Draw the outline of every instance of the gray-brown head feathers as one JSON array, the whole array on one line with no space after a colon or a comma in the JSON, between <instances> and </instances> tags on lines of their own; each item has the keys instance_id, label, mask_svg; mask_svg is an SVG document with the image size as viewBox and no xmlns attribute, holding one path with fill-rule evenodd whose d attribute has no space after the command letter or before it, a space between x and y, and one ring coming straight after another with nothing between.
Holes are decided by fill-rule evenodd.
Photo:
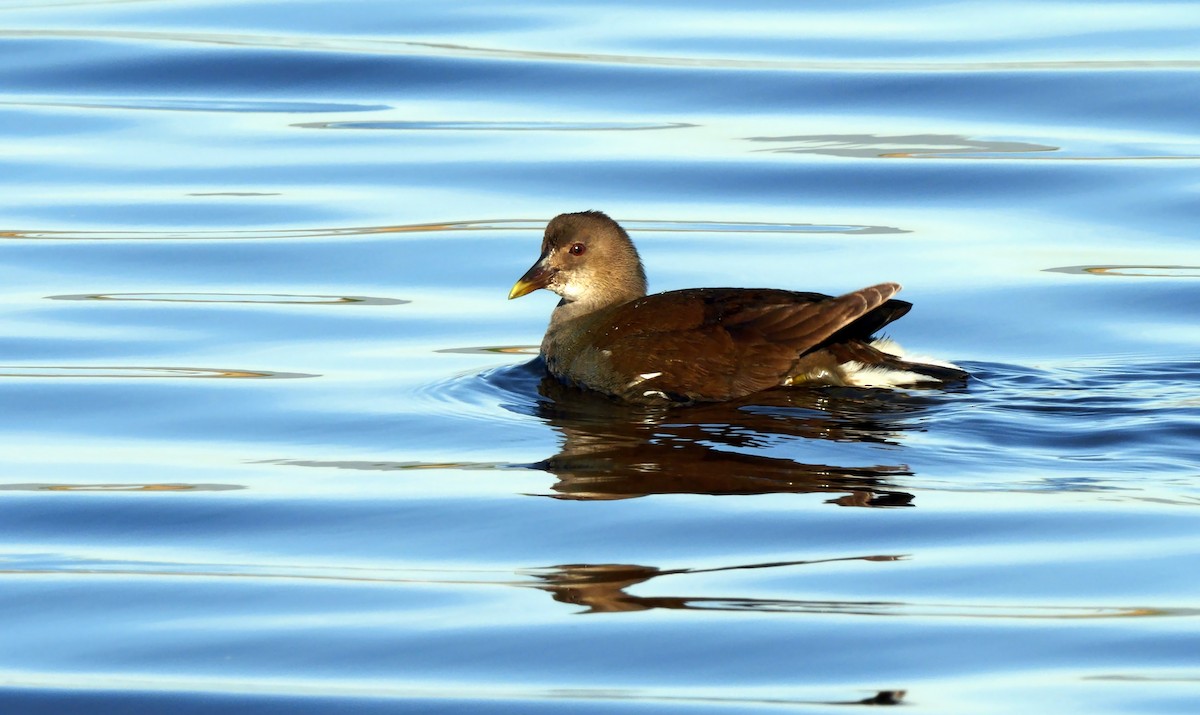
<instances>
[{"instance_id":1,"label":"gray-brown head feathers","mask_svg":"<svg viewBox=\"0 0 1200 715\"><path fill-rule=\"evenodd\" d=\"M548 274L544 286L561 296L567 302L580 302L595 307L628 301L645 295L647 285L644 270L637 251L625 230L615 221L600 211L560 214L550 221L545 231L539 263Z\"/></svg>"}]
</instances>

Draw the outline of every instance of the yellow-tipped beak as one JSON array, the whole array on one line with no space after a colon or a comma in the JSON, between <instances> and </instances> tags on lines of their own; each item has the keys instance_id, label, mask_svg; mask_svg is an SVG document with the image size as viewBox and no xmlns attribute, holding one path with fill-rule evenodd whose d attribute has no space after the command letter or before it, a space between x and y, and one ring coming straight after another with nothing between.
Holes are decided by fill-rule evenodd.
<instances>
[{"instance_id":1,"label":"yellow-tipped beak","mask_svg":"<svg viewBox=\"0 0 1200 715\"><path fill-rule=\"evenodd\" d=\"M542 287L525 279L521 279L513 286L508 296L510 300L523 296Z\"/></svg>"},{"instance_id":2,"label":"yellow-tipped beak","mask_svg":"<svg viewBox=\"0 0 1200 715\"><path fill-rule=\"evenodd\" d=\"M544 264L545 256L543 256L518 280L511 290L508 297L511 300L525 295L538 289L546 287L554 271L547 269Z\"/></svg>"}]
</instances>

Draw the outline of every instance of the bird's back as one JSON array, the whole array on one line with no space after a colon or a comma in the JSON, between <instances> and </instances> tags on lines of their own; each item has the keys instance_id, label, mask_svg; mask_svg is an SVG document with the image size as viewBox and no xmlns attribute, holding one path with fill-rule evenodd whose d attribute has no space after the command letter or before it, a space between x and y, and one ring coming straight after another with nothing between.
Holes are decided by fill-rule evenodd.
<instances>
[{"instance_id":1,"label":"bird's back","mask_svg":"<svg viewBox=\"0 0 1200 715\"><path fill-rule=\"evenodd\" d=\"M549 370L562 380L634 402L729 400L794 381L795 372L805 356L840 343L862 343L883 326L907 312L910 304L890 299L900 288L895 284L880 284L839 296L771 289L715 288L681 290L651 295L591 313L555 327L547 335L542 348Z\"/></svg>"}]
</instances>

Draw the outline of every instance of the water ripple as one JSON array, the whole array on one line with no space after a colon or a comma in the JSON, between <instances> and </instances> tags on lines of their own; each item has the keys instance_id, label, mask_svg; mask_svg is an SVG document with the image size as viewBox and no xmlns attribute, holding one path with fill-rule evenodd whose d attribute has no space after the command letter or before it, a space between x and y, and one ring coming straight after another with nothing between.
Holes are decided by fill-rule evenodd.
<instances>
[{"instance_id":1,"label":"water ripple","mask_svg":"<svg viewBox=\"0 0 1200 715\"><path fill-rule=\"evenodd\" d=\"M1092 59L972 61L836 60L725 58L545 51L446 43L351 37L269 35L265 34L114 30L80 30L42 28L0 31L0 37L33 38L82 38L147 42L167 42L316 52L457 57L546 62L627 65L649 67L875 73L886 72L912 73L921 72L1103 71L1188 70L1200 69L1200 60L1114 60Z\"/></svg>"},{"instance_id":2,"label":"water ripple","mask_svg":"<svg viewBox=\"0 0 1200 715\"><path fill-rule=\"evenodd\" d=\"M0 491L52 491L89 492L168 492L191 491L225 491L246 489L243 485L225 484L164 483L128 484L77 484L55 483L14 483L10 484L0 484Z\"/></svg>"},{"instance_id":3,"label":"water ripple","mask_svg":"<svg viewBox=\"0 0 1200 715\"><path fill-rule=\"evenodd\" d=\"M231 370L204 368L168 367L91 366L0 366L0 377L75 379L115 378L124 379L147 378L252 379L290 379L320 377L314 374L270 371Z\"/></svg>"},{"instance_id":4,"label":"water ripple","mask_svg":"<svg viewBox=\"0 0 1200 715\"><path fill-rule=\"evenodd\" d=\"M454 354L509 354L535 356L539 354L540 348L538 345L528 345L524 346L487 346L452 348L440 349L433 351L437 353Z\"/></svg>"},{"instance_id":5,"label":"water ripple","mask_svg":"<svg viewBox=\"0 0 1200 715\"><path fill-rule=\"evenodd\" d=\"M1174 278L1185 278L1200 277L1200 266L1166 265L1081 265L1042 269L1046 272L1053 272L1070 274L1125 277Z\"/></svg>"},{"instance_id":6,"label":"water ripple","mask_svg":"<svg viewBox=\"0 0 1200 715\"><path fill-rule=\"evenodd\" d=\"M549 218L543 219L508 219L474 220L373 226L359 226L291 229L124 231L0 230L0 239L27 240L96 241L191 240L254 240L331 238L335 237L433 233L452 231L513 231L542 233ZM909 233L904 229L886 226L845 224L833 225L798 223L739 222L693 220L633 220L621 221L626 228L642 232L703 233L774 233L815 234L896 234Z\"/></svg>"},{"instance_id":7,"label":"water ripple","mask_svg":"<svg viewBox=\"0 0 1200 715\"><path fill-rule=\"evenodd\" d=\"M785 145L757 150L762 152L792 154L810 154L854 158L913 159L962 159L989 160L1018 159L1024 161L1131 161L1200 160L1200 154L1183 152L1174 153L1160 151L1159 145L1138 147L1097 147L1110 154L1079 155L1062 153L1062 147L1029 142L976 139L961 135L945 134L882 135L866 134L827 134L823 135L748 136L747 141L762 143L775 143Z\"/></svg>"},{"instance_id":8,"label":"water ripple","mask_svg":"<svg viewBox=\"0 0 1200 715\"><path fill-rule=\"evenodd\" d=\"M603 122L500 121L378 121L340 121L295 123L290 126L301 128L330 129L401 130L407 131L428 130L451 131L641 131L692 128L698 125L682 123Z\"/></svg>"},{"instance_id":9,"label":"water ripple","mask_svg":"<svg viewBox=\"0 0 1200 715\"><path fill-rule=\"evenodd\" d=\"M175 302L184 303L230 303L255 304L333 305L398 305L407 304L412 301L398 299L361 296L302 295L294 294L247 294L203 293L110 293L108 294L75 294L46 296L51 300L86 301Z\"/></svg>"},{"instance_id":10,"label":"water ripple","mask_svg":"<svg viewBox=\"0 0 1200 715\"><path fill-rule=\"evenodd\" d=\"M741 710L773 707L869 705L874 706L901 705L908 691L900 689L876 690L841 686L844 699L779 695L765 696L752 691L744 695L718 695L699 692L693 687L591 688L567 687L538 688L520 685L472 684L468 691L460 684L441 685L390 678L315 679L260 676L253 674L210 676L188 673L154 674L124 671L73 671L68 682L60 673L7 669L0 671L7 688L5 698L23 712L108 712L114 697L136 705L127 712L207 712L214 701L236 698L239 713L322 713L469 712L481 713L591 711L604 702L633 703L637 709L690 706L701 706L705 712L726 711L731 705ZM825 692L830 688L809 688Z\"/></svg>"},{"instance_id":11,"label":"water ripple","mask_svg":"<svg viewBox=\"0 0 1200 715\"><path fill-rule=\"evenodd\" d=\"M742 596L698 596L676 591L687 584L690 575L751 570L780 570L842 562L892 562L904 559L894 554L748 564L694 569L669 569L624 563L575 564L509 571L501 569L433 569L250 563L222 563L104 560L92 558L58 559L10 554L0 557L0 575L49 575L83 577L146 577L164 579L192 578L267 581L281 580L405 586L413 584L520 588L544 592L556 602L585 607L582 612L591 614L669 610L908 618L1060 620L1165 617L1188 618L1200 615L1200 609L1179 607L1006 604L828 599L789 599ZM664 581L656 590L673 589L662 595L642 596L630 591L658 578ZM271 625L261 618L254 627L261 629Z\"/></svg>"},{"instance_id":12,"label":"water ripple","mask_svg":"<svg viewBox=\"0 0 1200 715\"><path fill-rule=\"evenodd\" d=\"M942 408L930 418L944 434L940 455L984 474L992 470L1004 453L1003 481L994 486L971 481L938 484L938 488L1014 490L1014 473L1025 476L1017 485L1028 491L1104 492L1108 500L1145 501L1183 505L1196 503L1173 493L1158 494L1151 490L1167 483L1161 476L1154 486L1129 479L1130 474L1169 474L1190 471L1200 457L1200 404L1195 387L1200 383L1200 362L1188 360L1104 359L1048 368L987 364L968 364L977 385L968 393L946 396ZM1024 447L1018 455L1011 452L1011 440L1019 440Z\"/></svg>"},{"instance_id":13,"label":"water ripple","mask_svg":"<svg viewBox=\"0 0 1200 715\"><path fill-rule=\"evenodd\" d=\"M787 145L758 150L773 153L799 153L861 158L976 158L993 154L1020 154L1057 151L1059 147L1023 142L978 140L959 135L941 135L931 134L886 136L870 134L827 134L823 135L804 135L748 137L747 141L762 143L777 143Z\"/></svg>"},{"instance_id":14,"label":"water ripple","mask_svg":"<svg viewBox=\"0 0 1200 715\"><path fill-rule=\"evenodd\" d=\"M377 111L391 109L390 105L288 101L199 98L136 97L128 98L98 97L94 98L57 99L29 98L0 100L0 105L42 107L56 107L86 109L112 109L197 112L275 113L312 113Z\"/></svg>"}]
</instances>

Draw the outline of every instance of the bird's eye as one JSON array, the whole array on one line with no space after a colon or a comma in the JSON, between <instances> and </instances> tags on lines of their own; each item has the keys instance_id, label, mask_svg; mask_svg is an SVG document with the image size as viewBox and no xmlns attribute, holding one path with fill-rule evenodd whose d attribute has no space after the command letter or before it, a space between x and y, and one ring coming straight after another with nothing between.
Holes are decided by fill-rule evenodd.
<instances>
[{"instance_id":1,"label":"bird's eye","mask_svg":"<svg viewBox=\"0 0 1200 715\"><path fill-rule=\"evenodd\" d=\"M582 243L577 242L571 245L569 251L572 255L579 256L584 254L586 250L586 246Z\"/></svg>"}]
</instances>

